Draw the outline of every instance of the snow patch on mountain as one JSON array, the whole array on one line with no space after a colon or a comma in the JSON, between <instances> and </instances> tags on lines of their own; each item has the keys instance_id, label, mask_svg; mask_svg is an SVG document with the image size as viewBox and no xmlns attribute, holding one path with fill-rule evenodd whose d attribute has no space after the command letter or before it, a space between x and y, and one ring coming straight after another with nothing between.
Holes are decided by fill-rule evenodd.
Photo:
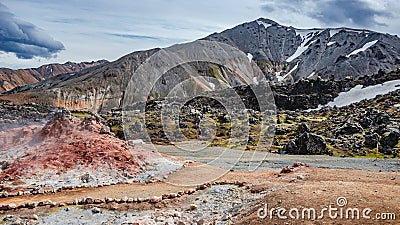
<instances>
[{"instance_id":1,"label":"snow patch on mountain","mask_svg":"<svg viewBox=\"0 0 400 225\"><path fill-rule=\"evenodd\" d=\"M364 51L378 42L378 40L374 40L376 41L372 41L367 43L361 48L355 50L350 53L351 54L346 55L346 57L350 57L351 56L359 53Z\"/></svg>"},{"instance_id":2,"label":"snow patch on mountain","mask_svg":"<svg viewBox=\"0 0 400 225\"><path fill-rule=\"evenodd\" d=\"M291 74L298 68L299 62L297 62L297 64L286 74Z\"/></svg>"},{"instance_id":3,"label":"snow patch on mountain","mask_svg":"<svg viewBox=\"0 0 400 225\"><path fill-rule=\"evenodd\" d=\"M259 84L257 77L253 77L253 83L257 85Z\"/></svg>"},{"instance_id":4,"label":"snow patch on mountain","mask_svg":"<svg viewBox=\"0 0 400 225\"><path fill-rule=\"evenodd\" d=\"M400 88L400 80L391 80L393 81L388 81L381 84L374 85L363 88L363 85L358 85L346 92L341 92L335 99L324 106L320 105L315 109L310 109L306 111L318 110L326 106L333 107L335 106L340 107L346 106L351 104L359 102L365 99L372 99L379 95L383 95L396 90Z\"/></svg>"},{"instance_id":5,"label":"snow patch on mountain","mask_svg":"<svg viewBox=\"0 0 400 225\"><path fill-rule=\"evenodd\" d=\"M295 29L296 35L296 36L300 35L302 39L303 40L307 38L311 38L317 35L323 31L323 29Z\"/></svg>"},{"instance_id":6,"label":"snow patch on mountain","mask_svg":"<svg viewBox=\"0 0 400 225\"><path fill-rule=\"evenodd\" d=\"M297 64L287 73L283 76L280 76L280 72L277 76L278 81L280 81L284 80L287 76L291 74L298 68L299 62L297 62Z\"/></svg>"},{"instance_id":7,"label":"snow patch on mountain","mask_svg":"<svg viewBox=\"0 0 400 225\"><path fill-rule=\"evenodd\" d=\"M251 64L252 58L253 60L253 55L251 53L247 53L247 57L249 60Z\"/></svg>"},{"instance_id":8,"label":"snow patch on mountain","mask_svg":"<svg viewBox=\"0 0 400 225\"><path fill-rule=\"evenodd\" d=\"M215 84L211 82L209 82L210 89L211 88L214 92L215 88Z\"/></svg>"},{"instance_id":9,"label":"snow patch on mountain","mask_svg":"<svg viewBox=\"0 0 400 225\"><path fill-rule=\"evenodd\" d=\"M267 23L259 20L255 21L260 25L263 25L265 28L266 29L271 26L273 25L269 23Z\"/></svg>"},{"instance_id":10,"label":"snow patch on mountain","mask_svg":"<svg viewBox=\"0 0 400 225\"><path fill-rule=\"evenodd\" d=\"M338 33L339 33L341 29L330 29L329 31L330 37L332 37Z\"/></svg>"},{"instance_id":11,"label":"snow patch on mountain","mask_svg":"<svg viewBox=\"0 0 400 225\"><path fill-rule=\"evenodd\" d=\"M351 89L347 92L343 92L339 93L339 96L335 98L333 102L328 103L327 105L332 107L335 106L340 107L352 104L353 103L359 102L364 99L372 99L379 95L387 94L388 93L395 90L400 89L400 80L392 80L394 81L389 81L382 84L374 85L363 88L363 86L362 85L358 85Z\"/></svg>"},{"instance_id":12,"label":"snow patch on mountain","mask_svg":"<svg viewBox=\"0 0 400 225\"><path fill-rule=\"evenodd\" d=\"M330 46L336 43L335 41L331 41L333 42L329 42L328 41L327 46Z\"/></svg>"},{"instance_id":13,"label":"snow patch on mountain","mask_svg":"<svg viewBox=\"0 0 400 225\"><path fill-rule=\"evenodd\" d=\"M315 74L315 72L313 72L308 76L306 77L308 78L312 78Z\"/></svg>"},{"instance_id":14,"label":"snow patch on mountain","mask_svg":"<svg viewBox=\"0 0 400 225\"><path fill-rule=\"evenodd\" d=\"M316 40L309 42L314 36L318 34L318 32L315 33L315 34L312 32L304 36L301 37L304 37L302 42L300 46L298 47L296 51L293 55L286 59L287 62L291 62L292 61L298 57L304 52L308 49L308 47L312 45Z\"/></svg>"}]
</instances>

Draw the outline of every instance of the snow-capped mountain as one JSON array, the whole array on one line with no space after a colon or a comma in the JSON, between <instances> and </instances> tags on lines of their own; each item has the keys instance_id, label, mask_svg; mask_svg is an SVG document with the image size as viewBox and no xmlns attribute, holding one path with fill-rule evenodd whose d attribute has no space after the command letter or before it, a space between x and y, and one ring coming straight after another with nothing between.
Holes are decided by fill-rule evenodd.
<instances>
[{"instance_id":1,"label":"snow-capped mountain","mask_svg":"<svg viewBox=\"0 0 400 225\"><path fill-rule=\"evenodd\" d=\"M349 76L354 78L356 77L377 74L379 70L386 72L392 71L398 68L400 63L400 39L396 36L365 30L346 28L300 29L281 25L271 20L261 18L257 20L239 25L231 29L226 30L220 33L215 33L205 38L207 40L212 40L222 42L236 47L249 54L270 77L279 80L287 79L296 81L302 78L311 78L319 76L326 78L334 76L337 79L342 79Z\"/></svg>"},{"instance_id":2,"label":"snow-capped mountain","mask_svg":"<svg viewBox=\"0 0 400 225\"><path fill-rule=\"evenodd\" d=\"M360 77L367 81L373 78L364 76L380 75L396 71L390 80L396 80L399 73L400 55L400 37L371 31L346 28L300 29L281 25L271 20L259 19L252 22L245 23L219 33L212 34L203 39L222 42L238 48L246 54L249 60L254 60L267 78L280 83L273 89L278 107L290 109L316 107L320 104L325 104L336 96L339 91L357 85L347 85L348 81ZM151 56L161 49L153 49L131 53L113 62L101 65L76 73L72 76L67 74L49 78L41 82L12 90L6 95L1 95L0 100L12 101L17 103L32 102L65 107L69 109L82 109L94 111L104 111L121 107L128 83L137 69ZM184 86L184 94L196 90L218 91L216 85L211 82L211 78L223 79L238 86L245 85L242 79L257 81L254 77L244 77L216 64L204 62L194 62L183 67L178 66L163 74L162 78L155 83L150 96L155 98L166 95L177 85L189 78L191 74L185 69L189 68L203 75L208 79L198 80L192 85ZM318 79L313 80L319 76L323 78L335 78L320 84ZM141 80L146 82L151 74L141 74ZM290 88L280 85L289 82L294 82ZM150 84L137 82L138 87Z\"/></svg>"}]
</instances>

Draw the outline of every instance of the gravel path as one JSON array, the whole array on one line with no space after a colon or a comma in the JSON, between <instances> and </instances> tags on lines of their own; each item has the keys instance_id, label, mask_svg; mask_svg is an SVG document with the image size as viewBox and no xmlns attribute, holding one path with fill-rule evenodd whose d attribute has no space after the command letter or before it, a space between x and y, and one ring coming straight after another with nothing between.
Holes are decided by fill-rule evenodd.
<instances>
[{"instance_id":1,"label":"gravel path","mask_svg":"<svg viewBox=\"0 0 400 225\"><path fill-rule=\"evenodd\" d=\"M343 158L320 155L291 155L260 152L244 152L237 150L228 149L217 147L210 147L197 151L188 151L176 148L173 146L155 146L158 151L164 153L215 166L225 169L242 170L246 171L261 170L263 171L268 170L278 171L284 167L293 165L296 162L302 162L307 164L312 167L319 168L346 169L350 169L374 171L400 171L400 159L383 159L361 158ZM148 148L154 148L153 146L143 145Z\"/></svg>"}]
</instances>

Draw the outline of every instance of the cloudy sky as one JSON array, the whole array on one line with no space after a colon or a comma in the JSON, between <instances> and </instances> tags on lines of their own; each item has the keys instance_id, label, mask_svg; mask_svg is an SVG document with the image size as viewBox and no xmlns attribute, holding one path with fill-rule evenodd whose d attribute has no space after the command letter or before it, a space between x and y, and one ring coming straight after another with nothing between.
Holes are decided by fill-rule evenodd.
<instances>
[{"instance_id":1,"label":"cloudy sky","mask_svg":"<svg viewBox=\"0 0 400 225\"><path fill-rule=\"evenodd\" d=\"M191 41L245 22L251 21L261 17L272 19L284 25L290 25L300 28L325 27L349 27L369 29L396 35L400 35L400 19L398 15L400 11L400 1L396 0L256 0L205 0L201 1L193 0L148 0L144 1L122 0L17 0L0 0L0 67L19 68L36 67L43 64L58 62L63 63L67 61L89 61L101 59L113 60L133 51L159 47L164 47L177 43Z\"/></svg>"}]
</instances>

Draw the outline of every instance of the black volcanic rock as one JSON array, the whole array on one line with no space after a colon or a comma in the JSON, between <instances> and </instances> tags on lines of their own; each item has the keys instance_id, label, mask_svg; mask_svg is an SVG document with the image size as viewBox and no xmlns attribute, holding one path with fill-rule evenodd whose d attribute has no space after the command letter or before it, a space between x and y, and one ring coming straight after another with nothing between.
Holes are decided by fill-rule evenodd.
<instances>
[{"instance_id":1,"label":"black volcanic rock","mask_svg":"<svg viewBox=\"0 0 400 225\"><path fill-rule=\"evenodd\" d=\"M398 129L395 128L391 128L388 132L384 133L380 141L381 145L384 146L393 147L397 145L400 137L400 133Z\"/></svg>"},{"instance_id":2,"label":"black volcanic rock","mask_svg":"<svg viewBox=\"0 0 400 225\"><path fill-rule=\"evenodd\" d=\"M306 123L303 122L297 125L297 136L286 144L283 149L284 152L290 154L315 155L324 154L329 154L326 147L326 143L323 137L314 133L310 133L310 129Z\"/></svg>"},{"instance_id":3,"label":"black volcanic rock","mask_svg":"<svg viewBox=\"0 0 400 225\"><path fill-rule=\"evenodd\" d=\"M350 135L358 133L362 133L363 131L363 129L358 123L354 122L347 122L339 129L338 134Z\"/></svg>"},{"instance_id":4,"label":"black volcanic rock","mask_svg":"<svg viewBox=\"0 0 400 225\"><path fill-rule=\"evenodd\" d=\"M365 135L365 140L364 144L367 146L372 147L376 147L379 141L379 135L376 133L372 133L374 134Z\"/></svg>"},{"instance_id":5,"label":"black volcanic rock","mask_svg":"<svg viewBox=\"0 0 400 225\"><path fill-rule=\"evenodd\" d=\"M298 126L297 131L299 134L303 133L310 132L310 129L307 124L303 122L304 123L300 123Z\"/></svg>"},{"instance_id":6,"label":"black volcanic rock","mask_svg":"<svg viewBox=\"0 0 400 225\"><path fill-rule=\"evenodd\" d=\"M311 133L306 132L299 135L293 140L291 140L284 146L283 151L289 154L310 155L328 154L329 153L326 148L326 143L323 137L320 136L312 133Z\"/></svg>"}]
</instances>

